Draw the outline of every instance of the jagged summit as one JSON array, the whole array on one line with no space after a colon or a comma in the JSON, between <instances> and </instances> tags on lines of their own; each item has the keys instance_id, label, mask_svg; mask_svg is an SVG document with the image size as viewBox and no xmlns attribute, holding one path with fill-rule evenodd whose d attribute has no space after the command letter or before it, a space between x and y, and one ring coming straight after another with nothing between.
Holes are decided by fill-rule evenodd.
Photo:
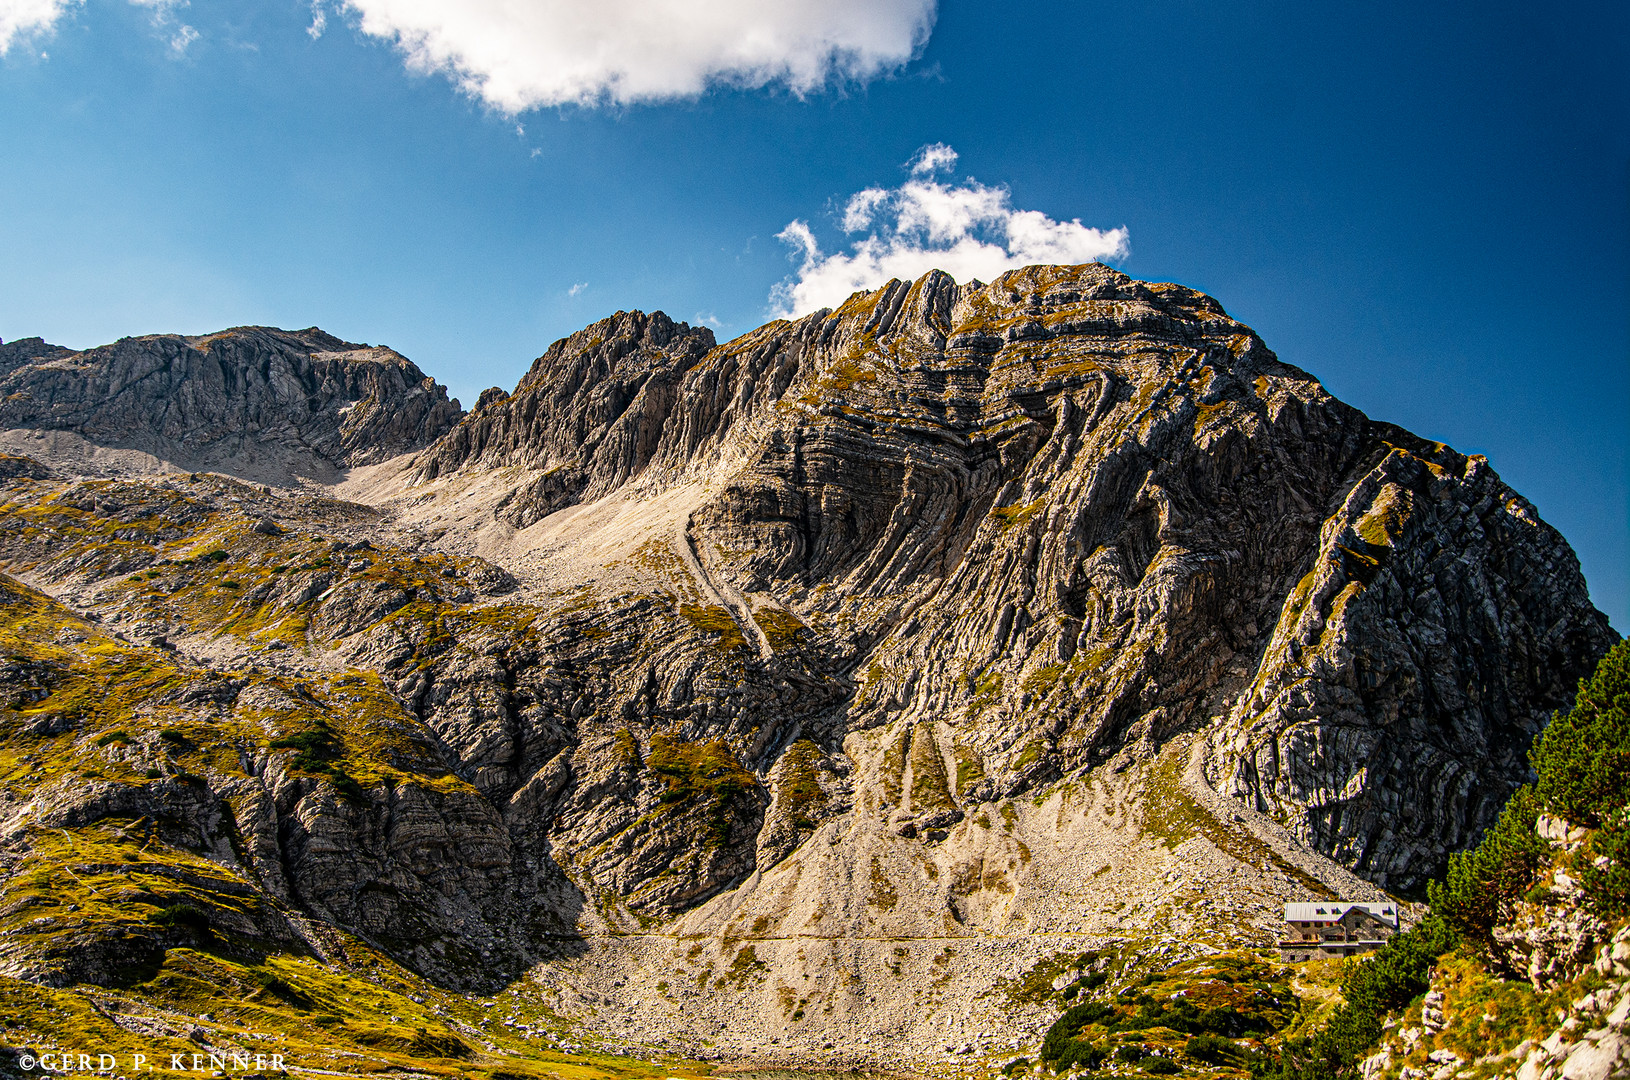
<instances>
[{"instance_id":1,"label":"jagged summit","mask_svg":"<svg viewBox=\"0 0 1630 1080\"><path fill-rule=\"evenodd\" d=\"M1291 899L1415 888L1483 829L1527 770L1527 742L1614 638L1564 540L1481 459L1417 437L1344 405L1203 294L1093 266L1025 268L980 285L933 272L725 342L657 313L621 312L550 346L512 392L487 391L466 416L404 358L304 330L151 338L30 360L0 376L3 437L44 464L10 459L0 560L53 595L28 618L61 629L76 611L177 648L138 721L55 708L54 672L91 663L64 645L19 672L15 724L38 761L96 755L110 787L12 777L1 834L18 843L35 819L74 828L112 812L167 814L169 843L229 866L239 887L356 934L444 985L469 985L529 966L558 1009L605 1027L757 1047L932 1045L954 1030L1018 1030L1040 1018L1008 989L1106 942L1165 935L1250 944ZM246 477L250 457L284 445L329 468L327 490L282 497L221 478L100 477L94 454L65 455L41 432L98 448L149 445ZM9 946L0 963L42 979L94 968L94 956L41 932ZM182 764L203 786L165 786ZM188 749L156 733L185 722Z\"/></svg>"},{"instance_id":2,"label":"jagged summit","mask_svg":"<svg viewBox=\"0 0 1630 1080\"><path fill-rule=\"evenodd\" d=\"M645 470L657 448L657 441L680 397L679 379L715 347L711 331L674 322L662 313L620 312L556 343L532 365L511 395L483 394L476 410L420 457L416 475L422 482L459 469L529 468L543 472L505 508L504 519L521 528L559 507L603 495Z\"/></svg>"}]
</instances>

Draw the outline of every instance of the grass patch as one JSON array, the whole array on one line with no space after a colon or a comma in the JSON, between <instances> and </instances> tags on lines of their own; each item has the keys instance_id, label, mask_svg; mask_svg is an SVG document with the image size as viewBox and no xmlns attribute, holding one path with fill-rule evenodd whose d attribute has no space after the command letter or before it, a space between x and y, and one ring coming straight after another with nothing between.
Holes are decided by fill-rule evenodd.
<instances>
[{"instance_id":1,"label":"grass patch","mask_svg":"<svg viewBox=\"0 0 1630 1080\"><path fill-rule=\"evenodd\" d=\"M1004 530L1026 524L1045 506L1045 499L1038 499L1029 503L992 507L988 516L995 521L999 528Z\"/></svg>"},{"instance_id":2,"label":"grass patch","mask_svg":"<svg viewBox=\"0 0 1630 1080\"><path fill-rule=\"evenodd\" d=\"M652 736L645 767L661 776L666 785L660 800L666 806L697 805L704 807L709 824L709 840L716 845L727 842L733 804L740 798L756 790L758 785L755 775L742 767L724 741L684 742L659 733Z\"/></svg>"},{"instance_id":3,"label":"grass patch","mask_svg":"<svg viewBox=\"0 0 1630 1080\"><path fill-rule=\"evenodd\" d=\"M725 652L748 648L748 644L739 626L727 608L719 606L682 603L680 607L680 616L697 630L714 635L713 646Z\"/></svg>"}]
</instances>

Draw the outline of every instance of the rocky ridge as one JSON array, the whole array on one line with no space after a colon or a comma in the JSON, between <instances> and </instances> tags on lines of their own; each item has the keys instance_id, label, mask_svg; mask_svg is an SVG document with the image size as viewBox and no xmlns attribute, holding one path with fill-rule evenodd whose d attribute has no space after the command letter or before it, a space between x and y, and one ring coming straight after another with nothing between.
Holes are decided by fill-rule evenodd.
<instances>
[{"instance_id":1,"label":"rocky ridge","mask_svg":"<svg viewBox=\"0 0 1630 1080\"><path fill-rule=\"evenodd\" d=\"M1054 962L1108 942L1256 941L1284 899L1416 887L1479 833L1526 774L1526 743L1613 639L1564 541L1481 460L1420 439L1341 404L1202 294L1090 267L1028 267L983 286L933 274L723 343L660 314L620 313L550 347L511 395L489 390L466 417L403 359L307 332L237 331L207 339L141 339L77 355L0 345L10 445L40 447L36 432L71 428L79 439L209 449L227 472L255 446L297 446L303 460L355 466L342 484L275 490L222 477L146 474L126 459L56 457L7 471L0 555L16 584L15 650L3 806L13 868L29 859L34 828L164 820L175 861L206 858L279 917L231 923L245 941L294 941L303 919L344 928L445 985L478 986L528 971L551 1007L597 1028L690 1047L878 1060L1030 1032L1048 1016L1023 990ZM95 977L109 957L47 926L8 945L6 968L49 982ZM159 678L115 709L88 709L63 697L104 649ZM233 388L164 407L123 389L127 370ZM134 900L122 916L131 963L165 949ZM212 383L225 355L257 358Z\"/></svg>"},{"instance_id":2,"label":"rocky ridge","mask_svg":"<svg viewBox=\"0 0 1630 1080\"><path fill-rule=\"evenodd\" d=\"M393 350L345 342L315 328L294 332L247 326L200 337L165 335L131 338L80 353L32 338L0 345L0 426L12 445L34 450L33 440L16 438L20 434L62 433L99 448L132 450L185 470L228 462L233 473L331 481L345 467L379 461L425 446L457 424L463 413L440 386Z\"/></svg>"}]
</instances>

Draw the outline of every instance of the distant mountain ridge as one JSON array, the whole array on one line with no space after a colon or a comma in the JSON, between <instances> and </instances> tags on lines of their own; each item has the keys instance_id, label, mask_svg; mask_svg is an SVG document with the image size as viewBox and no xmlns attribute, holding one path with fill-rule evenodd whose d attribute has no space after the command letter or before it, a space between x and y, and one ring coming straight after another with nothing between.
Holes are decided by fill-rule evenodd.
<instances>
[{"instance_id":1,"label":"distant mountain ridge","mask_svg":"<svg viewBox=\"0 0 1630 1080\"><path fill-rule=\"evenodd\" d=\"M828 1041L857 1061L936 1053L944 1038L1024 1032L1050 1017L1023 988L1105 941L1252 943L1277 922L1285 899L1414 890L1480 834L1527 773L1526 746L1617 636L1592 606L1572 550L1486 463L1362 415L1277 356L1209 296L1094 266L1024 268L982 285L934 273L724 342L659 313L620 312L550 346L513 391L487 390L468 414L404 357L308 330L131 339L78 354L32 340L0 345L0 446L40 461L1 470L0 561L50 598L0 602L62 640L115 633L163 679L110 712L66 702L92 661L13 616L8 745L0 844L20 853L35 822L85 830L103 819L153 817L180 859L206 858L286 918L233 921L242 938L290 949L307 921L350 932L444 986L481 987L527 970L555 1010L623 1038L820 1058ZM48 983L108 977L105 939L40 931L0 949L0 968ZM117 955L149 958L170 939L140 927L138 904Z\"/></svg>"},{"instance_id":2,"label":"distant mountain ridge","mask_svg":"<svg viewBox=\"0 0 1630 1080\"><path fill-rule=\"evenodd\" d=\"M0 428L67 431L101 444L137 449L188 461L246 454L257 449L288 459L293 466L342 468L377 461L426 445L453 427L464 414L443 388L394 351L342 341L316 328L292 332L259 327L241 327L200 337L152 334L77 353L33 338L0 345Z\"/></svg>"}]
</instances>

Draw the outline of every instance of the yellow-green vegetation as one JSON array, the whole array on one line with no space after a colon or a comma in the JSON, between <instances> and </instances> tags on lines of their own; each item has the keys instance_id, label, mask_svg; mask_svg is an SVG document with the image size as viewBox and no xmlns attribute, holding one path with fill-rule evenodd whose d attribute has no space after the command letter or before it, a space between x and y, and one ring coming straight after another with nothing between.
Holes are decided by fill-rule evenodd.
<instances>
[{"instance_id":1,"label":"yellow-green vegetation","mask_svg":"<svg viewBox=\"0 0 1630 1080\"><path fill-rule=\"evenodd\" d=\"M1005 676L999 671L986 670L974 678L972 685L972 699L969 709L971 715L978 715L992 706L1001 698L1004 687Z\"/></svg>"},{"instance_id":2,"label":"yellow-green vegetation","mask_svg":"<svg viewBox=\"0 0 1630 1080\"><path fill-rule=\"evenodd\" d=\"M973 748L958 742L953 744L953 751L956 762L955 790L959 798L973 785L986 777L981 755Z\"/></svg>"},{"instance_id":3,"label":"yellow-green vegetation","mask_svg":"<svg viewBox=\"0 0 1630 1080\"><path fill-rule=\"evenodd\" d=\"M713 642L715 647L723 651L748 648L747 641L729 610L721 606L684 603L680 605L680 615L698 630L718 635Z\"/></svg>"},{"instance_id":4,"label":"yellow-green vegetation","mask_svg":"<svg viewBox=\"0 0 1630 1080\"><path fill-rule=\"evenodd\" d=\"M1311 570L1299 580L1287 599L1279 620L1279 626L1294 626L1311 599L1317 575L1316 570Z\"/></svg>"},{"instance_id":5,"label":"yellow-green vegetation","mask_svg":"<svg viewBox=\"0 0 1630 1080\"><path fill-rule=\"evenodd\" d=\"M441 990L347 937L332 947L329 963L298 955L274 955L245 962L195 948L173 947L147 981L121 989L82 985L58 990L0 976L0 1042L35 1054L68 1048L93 1050L89 1069L70 1065L61 1076L97 1075L96 1052L115 1055L119 1072L130 1071L131 1054L142 1053L156 1072L168 1071L171 1054L180 1055L183 1069L211 1070L211 1052L234 1074L275 1075L272 1055L279 1055L283 1068L353 1075L412 1075L493 1080L638 1080L709 1075L700 1064L667 1058L640 1059L614 1056L583 1044L571 1025L545 1008L524 986L485 999ZM196 1028L205 1033L202 1042L189 1037Z\"/></svg>"},{"instance_id":6,"label":"yellow-green vegetation","mask_svg":"<svg viewBox=\"0 0 1630 1080\"><path fill-rule=\"evenodd\" d=\"M673 540L667 536L658 536L646 541L629 556L628 561L640 569L670 581L689 581L689 574L675 549Z\"/></svg>"},{"instance_id":7,"label":"yellow-green vegetation","mask_svg":"<svg viewBox=\"0 0 1630 1080\"><path fill-rule=\"evenodd\" d=\"M1400 535L1411 514L1412 497L1409 492L1392 484L1387 484L1358 523L1355 530L1366 543L1378 547L1391 547L1393 540Z\"/></svg>"},{"instance_id":8,"label":"yellow-green vegetation","mask_svg":"<svg viewBox=\"0 0 1630 1080\"><path fill-rule=\"evenodd\" d=\"M760 608L753 612L753 619L765 634L772 648L776 650L783 650L792 648L799 644L801 638L808 635L808 629L804 623L790 612L777 608Z\"/></svg>"},{"instance_id":9,"label":"yellow-green vegetation","mask_svg":"<svg viewBox=\"0 0 1630 1080\"><path fill-rule=\"evenodd\" d=\"M910 758L912 777L910 800L914 808L936 810L951 809L955 804L949 789L944 762L930 723L919 723L911 737Z\"/></svg>"},{"instance_id":10,"label":"yellow-green vegetation","mask_svg":"<svg viewBox=\"0 0 1630 1080\"><path fill-rule=\"evenodd\" d=\"M1032 1005L1043 1004L1058 997L1060 991L1052 985L1063 974L1077 968L1092 967L1098 958L1098 954L1068 951L1055 953L1039 960L1019 976L998 981L997 988L1012 1005ZM1093 981L1094 986L1103 985L1107 978Z\"/></svg>"},{"instance_id":11,"label":"yellow-green vegetation","mask_svg":"<svg viewBox=\"0 0 1630 1080\"><path fill-rule=\"evenodd\" d=\"M1038 699L1043 698L1058 688L1072 688L1089 679L1095 679L1115 655L1111 649L1104 645L1096 645L1090 648L1078 650L1067 663L1054 662L1041 665L1028 673L1020 684L1023 691Z\"/></svg>"},{"instance_id":12,"label":"yellow-green vegetation","mask_svg":"<svg viewBox=\"0 0 1630 1080\"><path fill-rule=\"evenodd\" d=\"M1005 529L1025 524L1035 517L1045 504L1045 498L1039 498L1029 503L992 507L989 515L1001 529Z\"/></svg>"},{"instance_id":13,"label":"yellow-green vegetation","mask_svg":"<svg viewBox=\"0 0 1630 1080\"><path fill-rule=\"evenodd\" d=\"M758 784L752 773L742 767L723 740L711 740L703 742L685 742L657 733L652 736L647 767L663 776L668 783L663 801L678 802L700 794L709 798L722 798L753 789Z\"/></svg>"},{"instance_id":14,"label":"yellow-green vegetation","mask_svg":"<svg viewBox=\"0 0 1630 1080\"><path fill-rule=\"evenodd\" d=\"M1074 267L1029 267L1003 275L999 281L967 298L967 313L962 321L948 331L952 337L975 332L997 337L1018 324L1037 322L1052 328L1067 323L1080 328L1096 322L1108 329L1111 320L1120 320L1155 311L1147 301L1069 298L1059 295L1077 282L1082 271ZM1206 323L1225 318L1190 294L1188 298L1172 297L1161 309L1166 317ZM1021 301L1027 298L1033 305L1046 300L1044 307L1022 306ZM1149 285L1151 291L1164 291L1157 285Z\"/></svg>"},{"instance_id":15,"label":"yellow-green vegetation","mask_svg":"<svg viewBox=\"0 0 1630 1080\"><path fill-rule=\"evenodd\" d=\"M95 776L126 781L138 778L139 756L118 750L133 740L134 720L146 719L154 728L167 727L180 710L155 704L153 700L180 690L191 679L162 651L128 645L38 592L0 574L0 652L19 668L10 700L0 699L0 782L9 788L21 781L33 787L65 775Z\"/></svg>"},{"instance_id":16,"label":"yellow-green vegetation","mask_svg":"<svg viewBox=\"0 0 1630 1080\"><path fill-rule=\"evenodd\" d=\"M717 982L721 986L733 983L739 986L744 986L750 981L761 979L767 970L767 965L757 956L755 948L751 943L739 949L730 966Z\"/></svg>"},{"instance_id":17,"label":"yellow-green vegetation","mask_svg":"<svg viewBox=\"0 0 1630 1080\"><path fill-rule=\"evenodd\" d=\"M710 842L721 844L727 840L731 803L758 788L757 778L740 764L724 741L684 742L657 732L651 739L645 767L661 776L666 785L660 801L665 805L702 805L710 822Z\"/></svg>"},{"instance_id":18,"label":"yellow-green vegetation","mask_svg":"<svg viewBox=\"0 0 1630 1080\"><path fill-rule=\"evenodd\" d=\"M1287 1039L1303 1036L1322 1027L1336 1010L1345 1003L1341 990L1344 974L1347 969L1347 961L1339 958L1326 958L1292 964L1292 985L1302 1004L1301 1012L1295 1021L1280 1034Z\"/></svg>"},{"instance_id":19,"label":"yellow-green vegetation","mask_svg":"<svg viewBox=\"0 0 1630 1080\"><path fill-rule=\"evenodd\" d=\"M1082 954L1076 965L1084 974L1060 992L1061 999L1086 998L1066 1010L1047 1032L1041 1048L1041 1060L1056 1071L1071 1067L1095 1068L1111 1059L1156 1074L1198 1069L1220 1075L1241 1075L1257 1049L1279 1037L1297 1018L1301 1007L1291 985L1291 969L1244 951L1225 952L1149 969L1144 955L1124 947L1119 950Z\"/></svg>"},{"instance_id":20,"label":"yellow-green vegetation","mask_svg":"<svg viewBox=\"0 0 1630 1080\"><path fill-rule=\"evenodd\" d=\"M350 622L362 611L399 622L430 621L445 607L454 606L445 593L457 589L472 560L439 554L422 555L389 546L341 552L321 539L293 531L256 532L249 517L215 506L211 498L240 502L257 497L260 490L226 478L195 474L185 490L160 483L89 481L63 486L10 487L11 500L0 508L0 549L17 569L94 577L104 582L103 598L145 618L214 634L228 634L253 643L306 648L313 640L361 630ZM335 501L328 508L348 517L370 512ZM344 612L339 623L323 622L318 613L337 606Z\"/></svg>"},{"instance_id":21,"label":"yellow-green vegetation","mask_svg":"<svg viewBox=\"0 0 1630 1080\"><path fill-rule=\"evenodd\" d=\"M428 734L386 689L376 673L353 670L318 680L267 679L265 687L282 691L275 708L243 713L277 734L268 744L273 750L293 750L287 762L296 770L335 779L343 794L354 797L359 793L338 783L339 776L350 776L361 788L371 789L379 785L415 784L439 791L474 791L444 765Z\"/></svg>"},{"instance_id":22,"label":"yellow-green vegetation","mask_svg":"<svg viewBox=\"0 0 1630 1080\"><path fill-rule=\"evenodd\" d=\"M0 890L0 932L48 967L64 970L77 950L101 943L111 961L109 974L114 983L139 979L145 969L157 962L167 941L210 940L216 947L237 950L256 947L281 921L253 885L240 874L164 838L164 823L147 818L105 820L75 829L32 827L24 832L28 852Z\"/></svg>"},{"instance_id":23,"label":"yellow-green vegetation","mask_svg":"<svg viewBox=\"0 0 1630 1080\"><path fill-rule=\"evenodd\" d=\"M1194 435L1198 438L1206 427L1215 419L1221 415L1225 415L1231 402L1224 400L1209 404L1197 403L1194 425Z\"/></svg>"},{"instance_id":24,"label":"yellow-green vegetation","mask_svg":"<svg viewBox=\"0 0 1630 1080\"><path fill-rule=\"evenodd\" d=\"M1407 1053L1398 1056L1389 1074L1407 1067L1426 1068L1433 1050L1450 1049L1467 1062L1509 1051L1525 1040L1542 1040L1556 1027L1556 1015L1570 1003L1605 984L1592 968L1584 976L1541 993L1525 980L1508 980L1491 973L1485 962L1460 952L1441 959L1432 977L1432 989L1445 994L1441 1008L1451 1021L1441 1032L1427 1032ZM1473 1067L1463 1075L1476 1080L1510 1070L1510 1063L1494 1062Z\"/></svg>"},{"instance_id":25,"label":"yellow-green vegetation","mask_svg":"<svg viewBox=\"0 0 1630 1080\"><path fill-rule=\"evenodd\" d=\"M835 316L850 320L868 319L874 312L884 296L883 290L859 291L855 292L838 307L834 313Z\"/></svg>"},{"instance_id":26,"label":"yellow-green vegetation","mask_svg":"<svg viewBox=\"0 0 1630 1080\"><path fill-rule=\"evenodd\" d=\"M817 823L816 817L824 799L818 776L818 766L824 755L813 741L801 738L789 747L781 761L777 798L784 808L792 825L799 829L814 829Z\"/></svg>"},{"instance_id":27,"label":"yellow-green vegetation","mask_svg":"<svg viewBox=\"0 0 1630 1080\"><path fill-rule=\"evenodd\" d=\"M0 542L10 546L15 538L29 542L14 548L29 566L67 559L83 569L104 576L128 572L152 562L154 550L184 535L185 524L209 517L210 512L194 500L169 488L115 481L87 481L65 486L28 485L10 489L15 497L0 505ZM120 505L122 517L110 517L98 512L98 505Z\"/></svg>"},{"instance_id":28,"label":"yellow-green vegetation","mask_svg":"<svg viewBox=\"0 0 1630 1080\"><path fill-rule=\"evenodd\" d=\"M1047 744L1041 738L1033 738L1024 745L1014 762L1013 769L1023 771L1040 759L1047 751Z\"/></svg>"},{"instance_id":29,"label":"yellow-green vegetation","mask_svg":"<svg viewBox=\"0 0 1630 1080\"><path fill-rule=\"evenodd\" d=\"M11 944L33 943L48 965L61 948L93 939L116 960L104 985L54 989L0 977L0 1043L34 1051L88 1047L122 1057L141 1051L161 1070L170 1054L216 1053L281 1054L289 1067L360 1074L413 1073L451 1077L504 1073L520 1077L638 1078L700 1074L685 1062L628 1060L583 1047L566 1023L520 988L487 1000L442 989L402 968L364 943L332 928L324 930L325 959L310 956L293 933L276 933L284 915L236 872L165 839L165 825L145 819L108 819L77 829L30 828L27 853L0 893L0 931ZM120 1013L146 1018L139 1025L119 1024ZM208 1036L201 1044L187 1034L200 1025Z\"/></svg>"},{"instance_id":30,"label":"yellow-green vegetation","mask_svg":"<svg viewBox=\"0 0 1630 1080\"><path fill-rule=\"evenodd\" d=\"M1076 356L1068 349L1039 350L1040 374L1044 380L1075 380L1096 375L1104 370L1103 364L1089 354Z\"/></svg>"},{"instance_id":31,"label":"yellow-green vegetation","mask_svg":"<svg viewBox=\"0 0 1630 1080\"><path fill-rule=\"evenodd\" d=\"M1037 696L1042 696L1054 686L1065 675L1066 665L1059 663L1050 663L1036 669L1026 676L1021 685L1025 691Z\"/></svg>"},{"instance_id":32,"label":"yellow-green vegetation","mask_svg":"<svg viewBox=\"0 0 1630 1080\"><path fill-rule=\"evenodd\" d=\"M506 637L519 642L534 632L536 624L543 612L533 605L514 603L500 603L452 610L445 615L448 630L460 637L484 631L501 633ZM597 597L590 589L577 594L564 608L556 610L555 615L568 617L595 610Z\"/></svg>"},{"instance_id":33,"label":"yellow-green vegetation","mask_svg":"<svg viewBox=\"0 0 1630 1080\"><path fill-rule=\"evenodd\" d=\"M843 355L836 359L797 399L799 403L808 406L815 406L829 400L835 395L853 390L857 385L871 385L878 381L878 370L868 360L878 347L875 332L869 332L850 343Z\"/></svg>"},{"instance_id":34,"label":"yellow-green vegetation","mask_svg":"<svg viewBox=\"0 0 1630 1080\"><path fill-rule=\"evenodd\" d=\"M863 365L860 361L867 352L867 344L875 345L875 337L868 335L868 339L854 343L843 357L836 362L824 373L822 383L824 387L840 391L850 389L858 383L876 383L878 375L874 368Z\"/></svg>"},{"instance_id":35,"label":"yellow-green vegetation","mask_svg":"<svg viewBox=\"0 0 1630 1080\"><path fill-rule=\"evenodd\" d=\"M886 912L894 909L898 902L898 894L888 876L883 870L879 858L874 855L870 863L870 877L871 891L867 902L872 906Z\"/></svg>"},{"instance_id":36,"label":"yellow-green vegetation","mask_svg":"<svg viewBox=\"0 0 1630 1080\"><path fill-rule=\"evenodd\" d=\"M902 724L897 732L886 735L889 740L885 748L881 769L885 797L890 803L899 804L902 797L906 756L912 737L913 727L908 724Z\"/></svg>"}]
</instances>

